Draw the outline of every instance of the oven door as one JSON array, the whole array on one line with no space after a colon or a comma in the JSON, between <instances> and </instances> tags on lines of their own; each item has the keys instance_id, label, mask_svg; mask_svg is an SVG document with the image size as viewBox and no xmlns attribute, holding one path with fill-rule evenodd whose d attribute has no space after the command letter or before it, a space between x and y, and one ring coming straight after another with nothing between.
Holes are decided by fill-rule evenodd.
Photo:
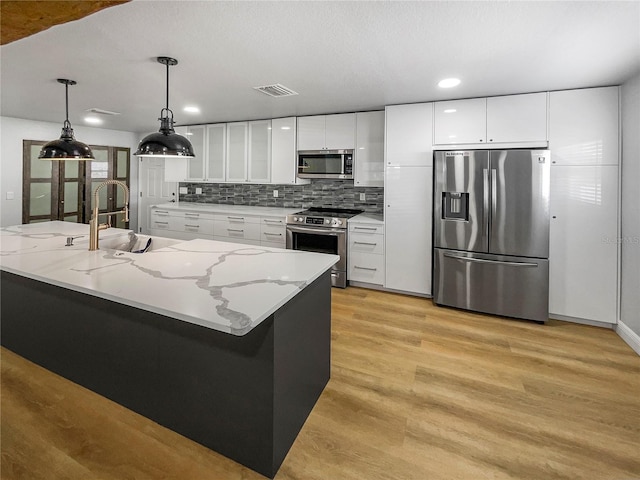
<instances>
[{"instance_id":1,"label":"oven door","mask_svg":"<svg viewBox=\"0 0 640 480\"><path fill-rule=\"evenodd\" d=\"M286 230L286 248L297 250L339 255L340 259L332 268L332 284L336 286L346 287L346 280L347 258L346 252L347 244L346 229L318 228L295 225L287 225Z\"/></svg>"}]
</instances>

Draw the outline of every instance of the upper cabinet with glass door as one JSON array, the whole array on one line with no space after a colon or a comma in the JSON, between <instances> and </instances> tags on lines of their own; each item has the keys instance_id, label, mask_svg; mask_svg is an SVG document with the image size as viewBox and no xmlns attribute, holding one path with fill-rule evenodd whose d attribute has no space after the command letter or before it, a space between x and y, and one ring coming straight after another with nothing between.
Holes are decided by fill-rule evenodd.
<instances>
[{"instance_id":1,"label":"upper cabinet with glass door","mask_svg":"<svg viewBox=\"0 0 640 480\"><path fill-rule=\"evenodd\" d=\"M438 102L434 103L434 145L473 145L488 148L501 148L509 146L547 146L547 92Z\"/></svg>"},{"instance_id":2,"label":"upper cabinet with glass door","mask_svg":"<svg viewBox=\"0 0 640 480\"><path fill-rule=\"evenodd\" d=\"M247 181L258 183L269 183L271 179L271 160L272 120L262 120L260 121L253 121L249 122L248 154L248 170Z\"/></svg>"}]
</instances>

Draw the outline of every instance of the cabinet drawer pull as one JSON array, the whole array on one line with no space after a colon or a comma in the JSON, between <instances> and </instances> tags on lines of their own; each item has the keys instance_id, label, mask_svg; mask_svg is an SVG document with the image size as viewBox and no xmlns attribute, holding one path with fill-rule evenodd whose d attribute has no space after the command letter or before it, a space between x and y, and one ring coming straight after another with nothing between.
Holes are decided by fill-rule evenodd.
<instances>
[{"instance_id":1,"label":"cabinet drawer pull","mask_svg":"<svg viewBox=\"0 0 640 480\"><path fill-rule=\"evenodd\" d=\"M371 271L377 271L377 268L362 267L355 265L354 264L354 268L357 269Z\"/></svg>"},{"instance_id":2,"label":"cabinet drawer pull","mask_svg":"<svg viewBox=\"0 0 640 480\"><path fill-rule=\"evenodd\" d=\"M200 226L198 225L185 224L185 227L192 228L200 228Z\"/></svg>"},{"instance_id":3,"label":"cabinet drawer pull","mask_svg":"<svg viewBox=\"0 0 640 480\"><path fill-rule=\"evenodd\" d=\"M239 229L227 229L228 232L237 232L241 233L245 230Z\"/></svg>"},{"instance_id":4,"label":"cabinet drawer pull","mask_svg":"<svg viewBox=\"0 0 640 480\"><path fill-rule=\"evenodd\" d=\"M157 225L168 225L168 222L163 222L155 221L154 223Z\"/></svg>"},{"instance_id":5,"label":"cabinet drawer pull","mask_svg":"<svg viewBox=\"0 0 640 480\"><path fill-rule=\"evenodd\" d=\"M228 219L233 220L240 220L244 221L246 219L243 217L231 216L227 216Z\"/></svg>"},{"instance_id":6,"label":"cabinet drawer pull","mask_svg":"<svg viewBox=\"0 0 640 480\"><path fill-rule=\"evenodd\" d=\"M263 221L266 223L279 224L283 224L283 221L281 220L274 220L264 219Z\"/></svg>"},{"instance_id":7,"label":"cabinet drawer pull","mask_svg":"<svg viewBox=\"0 0 640 480\"><path fill-rule=\"evenodd\" d=\"M377 231L377 228L375 227L366 227L354 226L354 230L358 229L362 230L373 231Z\"/></svg>"},{"instance_id":8,"label":"cabinet drawer pull","mask_svg":"<svg viewBox=\"0 0 640 480\"><path fill-rule=\"evenodd\" d=\"M198 213L185 213L185 216L194 217L199 217L200 214Z\"/></svg>"},{"instance_id":9,"label":"cabinet drawer pull","mask_svg":"<svg viewBox=\"0 0 640 480\"><path fill-rule=\"evenodd\" d=\"M364 242L354 241L354 246L355 244L371 246L376 246L377 244L378 243Z\"/></svg>"},{"instance_id":10,"label":"cabinet drawer pull","mask_svg":"<svg viewBox=\"0 0 640 480\"><path fill-rule=\"evenodd\" d=\"M276 235L276 233L264 232L265 235L270 236L282 236L282 234L281 233L277 233Z\"/></svg>"},{"instance_id":11,"label":"cabinet drawer pull","mask_svg":"<svg viewBox=\"0 0 640 480\"><path fill-rule=\"evenodd\" d=\"M156 210L155 212L154 210L154 214L163 215L168 215L169 212L167 211L160 211Z\"/></svg>"}]
</instances>

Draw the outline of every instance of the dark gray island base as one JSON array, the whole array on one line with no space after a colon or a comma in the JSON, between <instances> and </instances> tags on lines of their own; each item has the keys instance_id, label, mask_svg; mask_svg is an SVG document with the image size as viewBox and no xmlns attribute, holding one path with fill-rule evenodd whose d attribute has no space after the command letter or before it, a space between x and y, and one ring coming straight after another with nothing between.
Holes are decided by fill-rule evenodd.
<instances>
[{"instance_id":1,"label":"dark gray island base","mask_svg":"<svg viewBox=\"0 0 640 480\"><path fill-rule=\"evenodd\" d=\"M330 273L324 273L273 314L244 336L237 336L2 271L1 344L11 351L155 421L270 478L274 477L330 376L331 306Z\"/></svg>"}]
</instances>

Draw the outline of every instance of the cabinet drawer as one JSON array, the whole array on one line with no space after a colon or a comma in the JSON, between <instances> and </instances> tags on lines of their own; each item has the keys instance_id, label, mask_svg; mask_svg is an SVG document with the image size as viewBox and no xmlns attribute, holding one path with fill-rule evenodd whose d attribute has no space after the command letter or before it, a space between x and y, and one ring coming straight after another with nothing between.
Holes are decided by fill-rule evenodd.
<instances>
[{"instance_id":1,"label":"cabinet drawer","mask_svg":"<svg viewBox=\"0 0 640 480\"><path fill-rule=\"evenodd\" d=\"M349 235L349 255L354 252L371 253L381 255L384 253L384 235L371 234L351 233Z\"/></svg>"},{"instance_id":2,"label":"cabinet drawer","mask_svg":"<svg viewBox=\"0 0 640 480\"><path fill-rule=\"evenodd\" d=\"M286 218L284 217L262 217L261 220L261 224L263 228L266 227L280 227L285 228L286 224Z\"/></svg>"},{"instance_id":3,"label":"cabinet drawer","mask_svg":"<svg viewBox=\"0 0 640 480\"><path fill-rule=\"evenodd\" d=\"M348 259L348 279L354 281L358 281L382 285L384 281L384 256L370 253L350 252Z\"/></svg>"},{"instance_id":4,"label":"cabinet drawer","mask_svg":"<svg viewBox=\"0 0 640 480\"><path fill-rule=\"evenodd\" d=\"M262 242L268 242L270 243L275 242L285 244L286 234L286 227L268 226L262 225L260 238Z\"/></svg>"},{"instance_id":5,"label":"cabinet drawer","mask_svg":"<svg viewBox=\"0 0 640 480\"><path fill-rule=\"evenodd\" d=\"M249 223L232 219L230 220L215 220L214 223L213 231L216 236L233 238L242 240L242 239L259 241L261 236L260 233L260 223Z\"/></svg>"},{"instance_id":6,"label":"cabinet drawer","mask_svg":"<svg viewBox=\"0 0 640 480\"><path fill-rule=\"evenodd\" d=\"M380 234L380 235L384 234L384 224L369 224L353 223L349 223L349 232L367 234Z\"/></svg>"},{"instance_id":7,"label":"cabinet drawer","mask_svg":"<svg viewBox=\"0 0 640 480\"><path fill-rule=\"evenodd\" d=\"M215 217L216 216L212 213L190 212L180 212L180 215L184 218L188 220L194 220L203 219L210 220L212 221Z\"/></svg>"},{"instance_id":8,"label":"cabinet drawer","mask_svg":"<svg viewBox=\"0 0 640 480\"><path fill-rule=\"evenodd\" d=\"M165 215L152 214L150 222L149 228L159 230L182 231L184 230L184 222L182 218Z\"/></svg>"},{"instance_id":9,"label":"cabinet drawer","mask_svg":"<svg viewBox=\"0 0 640 480\"><path fill-rule=\"evenodd\" d=\"M213 236L214 232L214 221L211 219L199 218L187 217L182 219L182 230L189 233L199 234L209 236Z\"/></svg>"},{"instance_id":10,"label":"cabinet drawer","mask_svg":"<svg viewBox=\"0 0 640 480\"><path fill-rule=\"evenodd\" d=\"M231 224L240 225L249 223L256 224L260 224L261 217L257 216L242 215L228 214L215 214L215 222L227 222Z\"/></svg>"}]
</instances>

